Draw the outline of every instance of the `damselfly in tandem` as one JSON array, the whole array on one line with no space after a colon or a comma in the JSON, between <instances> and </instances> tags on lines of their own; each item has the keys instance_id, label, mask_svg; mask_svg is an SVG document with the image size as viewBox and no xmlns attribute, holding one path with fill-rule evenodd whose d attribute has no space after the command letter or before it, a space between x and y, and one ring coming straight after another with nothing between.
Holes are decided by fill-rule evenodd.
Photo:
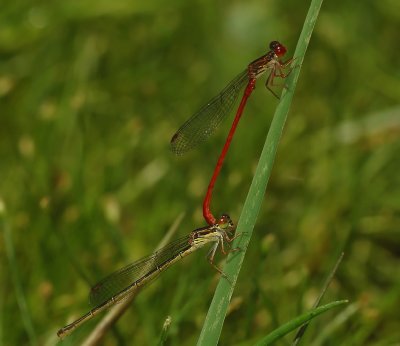
<instances>
[{"instance_id":1,"label":"damselfly in tandem","mask_svg":"<svg viewBox=\"0 0 400 346\"><path fill-rule=\"evenodd\" d=\"M169 244L145 258L140 259L111 274L92 287L89 296L90 303L95 307L83 316L59 330L56 334L61 338L68 335L81 325L91 319L102 311L127 298L133 294L141 287L155 278L159 274L173 264L186 256L208 244L213 244L207 256L209 261L220 273L224 275L222 271L213 264L214 256L219 245L223 254L227 254L224 247L224 241L231 242L235 237L230 236L234 230L234 226L229 216L224 213L214 225L196 229L189 234Z\"/></svg>"}]
</instances>

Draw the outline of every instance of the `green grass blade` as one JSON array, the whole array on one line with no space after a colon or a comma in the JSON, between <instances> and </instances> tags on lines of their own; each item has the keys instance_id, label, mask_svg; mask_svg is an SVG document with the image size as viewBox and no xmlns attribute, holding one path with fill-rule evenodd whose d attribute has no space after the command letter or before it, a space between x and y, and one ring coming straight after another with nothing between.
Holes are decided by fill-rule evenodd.
<instances>
[{"instance_id":1,"label":"green grass blade","mask_svg":"<svg viewBox=\"0 0 400 346\"><path fill-rule=\"evenodd\" d=\"M158 346L162 346L166 343L170 329L171 323L172 321L171 316L168 316L164 322L164 324L161 332L160 339L158 343Z\"/></svg>"},{"instance_id":2,"label":"green grass blade","mask_svg":"<svg viewBox=\"0 0 400 346\"><path fill-rule=\"evenodd\" d=\"M269 345L274 342L281 338L285 335L311 320L322 313L327 311L331 309L348 303L348 300L341 300L324 305L307 312L301 315L287 323L278 328L261 340L254 345L259 346Z\"/></svg>"},{"instance_id":3,"label":"green grass blade","mask_svg":"<svg viewBox=\"0 0 400 346\"><path fill-rule=\"evenodd\" d=\"M326 327L321 330L312 342L310 346L317 346L321 345L328 344L329 340L334 340L335 338L334 334L337 329L342 328L347 329L345 326L349 319L351 319L361 308L360 304L358 302L350 304L333 318ZM354 343L360 345L365 344L365 340L361 340L361 342ZM384 341L381 345L385 345Z\"/></svg>"},{"instance_id":4,"label":"green grass blade","mask_svg":"<svg viewBox=\"0 0 400 346\"><path fill-rule=\"evenodd\" d=\"M25 328L29 341L29 345L37 345L37 340L35 332L27 302L25 296L23 288L23 284L20 275L14 247L12 239L12 231L10 226L6 219L5 210L0 210L0 228L3 232L5 248L5 253L8 259L9 265L9 270L14 286L17 303L21 314L21 319ZM1 205L1 199L0 202Z\"/></svg>"},{"instance_id":5,"label":"green grass blade","mask_svg":"<svg viewBox=\"0 0 400 346\"><path fill-rule=\"evenodd\" d=\"M295 65L299 67L294 68L291 74L287 79L287 87L283 91L281 101L278 105L271 124L250 189L243 208L242 214L238 223L237 229L236 233L244 233L235 242L233 247L238 247L242 250L231 254L228 259L223 271L229 276L231 282L223 278L219 282L211 304L208 311L197 345L216 345L219 339L226 313L243 260L263 201L266 188L272 169L278 145L292 100L302 64L306 50L322 4L322 0L312 0L303 28L298 41L294 56L296 58Z\"/></svg>"},{"instance_id":6,"label":"green grass blade","mask_svg":"<svg viewBox=\"0 0 400 346\"><path fill-rule=\"evenodd\" d=\"M317 308L333 279L340 264L341 263L344 256L344 252L341 252L334 266L328 276L323 286L319 296L318 297L313 305L313 309ZM308 323L305 323L298 331L292 343L292 346L297 346L305 332L308 327Z\"/></svg>"}]
</instances>

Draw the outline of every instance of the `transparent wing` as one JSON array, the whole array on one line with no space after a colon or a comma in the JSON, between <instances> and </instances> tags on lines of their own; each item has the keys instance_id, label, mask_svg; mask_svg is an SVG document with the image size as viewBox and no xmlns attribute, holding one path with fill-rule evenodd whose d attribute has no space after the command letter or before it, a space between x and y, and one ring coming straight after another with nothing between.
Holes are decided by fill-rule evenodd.
<instances>
[{"instance_id":1,"label":"transparent wing","mask_svg":"<svg viewBox=\"0 0 400 346\"><path fill-rule=\"evenodd\" d=\"M189 240L191 235L188 235L170 243L161 249L146 257L138 260L116 271L105 278L92 287L89 294L89 301L92 306L97 306L110 299L138 280L148 273L153 271L172 257L174 257L179 253L190 247Z\"/></svg>"},{"instance_id":2,"label":"transparent wing","mask_svg":"<svg viewBox=\"0 0 400 346\"><path fill-rule=\"evenodd\" d=\"M219 94L212 99L189 119L184 123L171 139L171 150L177 155L181 155L197 146L208 138L213 133L223 120L230 112L236 99L237 99L240 91L248 81L248 74L247 69L232 80Z\"/></svg>"}]
</instances>

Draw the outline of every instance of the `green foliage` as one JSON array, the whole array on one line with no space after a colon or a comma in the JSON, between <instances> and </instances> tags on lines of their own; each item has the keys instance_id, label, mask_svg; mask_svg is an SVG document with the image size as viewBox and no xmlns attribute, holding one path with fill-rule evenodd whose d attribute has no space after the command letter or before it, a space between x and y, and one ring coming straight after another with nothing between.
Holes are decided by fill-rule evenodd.
<instances>
[{"instance_id":1,"label":"green foliage","mask_svg":"<svg viewBox=\"0 0 400 346\"><path fill-rule=\"evenodd\" d=\"M265 337L255 344L255 346L259 346L270 345L276 341L280 339L285 335L294 330L301 327L304 324L311 321L312 319L325 312L331 309L348 303L348 301L344 300L330 303L311 310L284 324Z\"/></svg>"},{"instance_id":2,"label":"green foliage","mask_svg":"<svg viewBox=\"0 0 400 346\"><path fill-rule=\"evenodd\" d=\"M121 266L151 252L179 213L187 211L178 236L204 225L201 214L202 198L229 125L229 120L204 146L182 158L173 157L167 146L172 133L200 106L216 93L251 61L266 52L269 41L277 39L287 46L291 57L310 3L295 1L154 2L102 1L31 2L18 0L2 2L0 15L0 209L3 218L0 233L0 343L15 345L56 343L56 329L88 310L87 295L90 285ZM397 323L400 280L398 269L400 184L398 152L399 108L400 90L398 36L398 3L391 1L337 1L325 1L307 52L269 185L235 290L221 336L221 345L258 341L262 336L310 308L334 259L344 249L346 256L324 301L349 298L352 307L334 329L324 330L339 310L326 313L311 322L303 343L320 340L326 344L388 344L400 339ZM204 252L193 254L172 268L138 296L130 310L107 337L106 344L157 344L166 316L172 316L167 345L193 345L197 339L219 276L207 263ZM228 212L235 221L239 218L277 102L260 81L247 106L214 193L213 213ZM66 339L62 344L79 344L94 326L95 320ZM22 293L27 308L20 307Z\"/></svg>"}]
</instances>

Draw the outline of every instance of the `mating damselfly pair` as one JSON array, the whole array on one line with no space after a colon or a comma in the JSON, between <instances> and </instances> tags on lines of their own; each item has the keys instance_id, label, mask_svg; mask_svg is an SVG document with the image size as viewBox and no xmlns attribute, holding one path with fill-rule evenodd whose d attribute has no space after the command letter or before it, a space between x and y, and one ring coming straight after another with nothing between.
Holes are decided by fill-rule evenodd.
<instances>
[{"instance_id":1,"label":"mating damselfly pair","mask_svg":"<svg viewBox=\"0 0 400 346\"><path fill-rule=\"evenodd\" d=\"M286 78L292 69L285 73L285 69L294 59L283 62L279 59L286 53L286 48L277 41L272 41L269 46L270 50L265 54L248 65L247 69L230 82L226 88L191 117L177 132L172 138L171 143L172 150L175 154L180 155L201 143L212 133L229 113L238 96L240 91L247 84L244 93L225 143L211 178L203 204L203 214L208 226L194 230L190 234L171 243L147 257L139 260L113 273L92 287L89 297L90 301L94 308L78 319L59 330L57 336L63 337L69 334L75 329L92 318L100 312L132 295L141 287L153 279L160 273L179 260L207 244L212 243L208 258L212 265L216 249L220 246L222 251L225 255L224 242L230 242L233 238L230 234L233 230L233 223L228 215L223 215L217 220L210 211L211 198L214 185L218 176L248 98L254 89L256 80L265 72L270 71L265 86L277 97L272 89L275 77ZM219 272L224 273L214 265Z\"/></svg>"}]
</instances>

